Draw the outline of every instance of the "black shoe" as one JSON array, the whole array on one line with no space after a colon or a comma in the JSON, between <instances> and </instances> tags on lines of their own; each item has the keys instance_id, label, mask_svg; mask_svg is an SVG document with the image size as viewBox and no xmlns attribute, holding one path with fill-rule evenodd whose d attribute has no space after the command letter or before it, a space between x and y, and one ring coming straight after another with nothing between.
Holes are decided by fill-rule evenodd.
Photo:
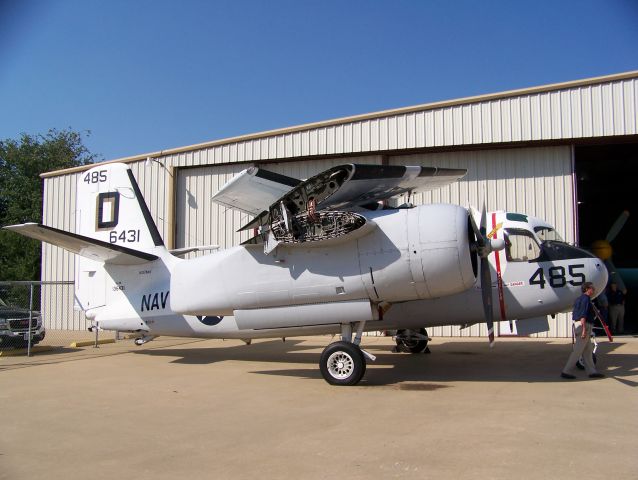
<instances>
[{"instance_id":1,"label":"black shoe","mask_svg":"<svg viewBox=\"0 0 638 480\"><path fill-rule=\"evenodd\" d=\"M576 377L574 375L563 372L561 372L561 377L565 379L575 379Z\"/></svg>"},{"instance_id":2,"label":"black shoe","mask_svg":"<svg viewBox=\"0 0 638 480\"><path fill-rule=\"evenodd\" d=\"M606 376L602 373L597 372L589 375L589 378L603 378Z\"/></svg>"}]
</instances>

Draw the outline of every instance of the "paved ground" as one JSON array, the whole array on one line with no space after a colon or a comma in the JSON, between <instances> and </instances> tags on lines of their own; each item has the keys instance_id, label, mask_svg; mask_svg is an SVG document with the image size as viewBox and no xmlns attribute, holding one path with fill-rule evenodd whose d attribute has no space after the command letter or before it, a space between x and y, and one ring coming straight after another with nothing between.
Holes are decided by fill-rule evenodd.
<instances>
[{"instance_id":1,"label":"paved ground","mask_svg":"<svg viewBox=\"0 0 638 480\"><path fill-rule=\"evenodd\" d=\"M567 479L638 478L638 339L627 337L601 343L599 367L608 377L602 380L563 381L557 376L571 348L566 341L499 339L491 351L483 339L433 339L430 355L391 354L391 339L367 337L363 346L379 357L369 368L363 382L357 387L331 387L321 379L316 362L329 337L286 341L257 341L248 347L237 341L160 339L135 349L129 341L76 351L64 350L34 356L0 358L0 394L3 410L0 440L0 479L134 479L374 478Z\"/></svg>"}]
</instances>

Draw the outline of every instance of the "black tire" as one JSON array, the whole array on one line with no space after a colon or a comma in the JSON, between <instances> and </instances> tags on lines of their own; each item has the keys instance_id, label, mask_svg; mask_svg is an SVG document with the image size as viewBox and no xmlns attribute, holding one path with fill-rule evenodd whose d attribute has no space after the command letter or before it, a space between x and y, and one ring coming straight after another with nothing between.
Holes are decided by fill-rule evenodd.
<instances>
[{"instance_id":1,"label":"black tire","mask_svg":"<svg viewBox=\"0 0 638 480\"><path fill-rule=\"evenodd\" d=\"M397 338L396 342L398 350L406 352L415 354L424 352L427 348L428 340L405 340ZM427 337L427 331L423 328L419 329L419 333ZM398 330L397 336L406 331L404 330Z\"/></svg>"},{"instance_id":2,"label":"black tire","mask_svg":"<svg viewBox=\"0 0 638 480\"><path fill-rule=\"evenodd\" d=\"M323 377L330 385L344 385L346 386L355 385L360 381L364 374L366 369L366 364L364 356L359 347L349 342L339 341L329 345L323 350L320 360L320 370Z\"/></svg>"},{"instance_id":3,"label":"black tire","mask_svg":"<svg viewBox=\"0 0 638 480\"><path fill-rule=\"evenodd\" d=\"M583 370L585 369L584 362L583 364L582 358L577 361L576 366L578 369ZM592 356L593 362L595 366L597 363L597 357L595 353L593 353Z\"/></svg>"}]
</instances>

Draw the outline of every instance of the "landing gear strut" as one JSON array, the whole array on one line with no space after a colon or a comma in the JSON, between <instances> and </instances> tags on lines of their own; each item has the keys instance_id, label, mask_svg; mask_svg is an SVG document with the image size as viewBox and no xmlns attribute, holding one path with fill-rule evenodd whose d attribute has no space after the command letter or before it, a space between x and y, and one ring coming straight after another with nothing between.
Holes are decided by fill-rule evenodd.
<instances>
[{"instance_id":1,"label":"landing gear strut","mask_svg":"<svg viewBox=\"0 0 638 480\"><path fill-rule=\"evenodd\" d=\"M361 349L359 346L363 329L365 322L358 322L357 331L354 341L352 341L352 326L349 324L342 325L342 340L333 343L329 345L323 350L320 360L320 370L323 377L329 384L334 385L346 385L344 386L356 385L362 378L366 370L366 358L373 361L377 358Z\"/></svg>"}]
</instances>

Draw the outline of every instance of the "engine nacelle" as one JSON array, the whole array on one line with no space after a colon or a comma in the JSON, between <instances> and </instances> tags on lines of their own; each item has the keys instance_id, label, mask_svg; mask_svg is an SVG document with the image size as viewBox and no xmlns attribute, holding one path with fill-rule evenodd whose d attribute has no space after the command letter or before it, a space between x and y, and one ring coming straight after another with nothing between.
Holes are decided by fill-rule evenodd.
<instances>
[{"instance_id":1,"label":"engine nacelle","mask_svg":"<svg viewBox=\"0 0 638 480\"><path fill-rule=\"evenodd\" d=\"M458 293L472 287L476 281L476 255L470 251L470 243L474 237L469 221L468 212L464 207L446 204L424 206L418 210L419 240L420 249L416 249L421 262L425 287L420 298L431 298Z\"/></svg>"},{"instance_id":2,"label":"engine nacelle","mask_svg":"<svg viewBox=\"0 0 638 480\"><path fill-rule=\"evenodd\" d=\"M470 250L473 233L469 224L467 210L458 206L446 204L437 204L417 207L374 219L383 234L370 235L359 240L359 257L363 278L371 299L392 302L434 298L461 292L473 286L476 281L476 256Z\"/></svg>"}]
</instances>

